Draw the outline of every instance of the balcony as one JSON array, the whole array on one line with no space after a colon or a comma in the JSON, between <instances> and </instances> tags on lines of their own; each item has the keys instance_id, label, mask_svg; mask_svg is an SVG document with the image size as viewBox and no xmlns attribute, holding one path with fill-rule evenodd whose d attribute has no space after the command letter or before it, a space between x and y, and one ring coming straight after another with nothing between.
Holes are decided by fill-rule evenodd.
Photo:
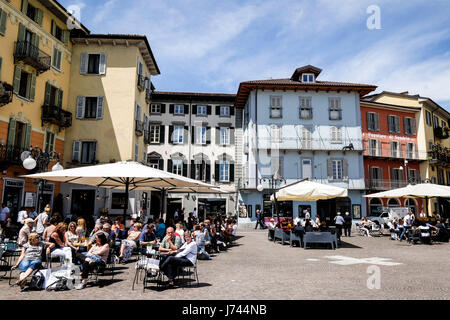
<instances>
[{"instance_id":1,"label":"balcony","mask_svg":"<svg viewBox=\"0 0 450 320\"><path fill-rule=\"evenodd\" d=\"M405 180L399 180L379 179L365 179L366 183L366 188L370 190L389 190L404 187L408 186L407 185L407 181Z\"/></svg>"},{"instance_id":2,"label":"balcony","mask_svg":"<svg viewBox=\"0 0 450 320\"><path fill-rule=\"evenodd\" d=\"M42 73L50 69L51 65L51 56L47 54L42 51L37 47L26 41L20 41L16 42L15 41L14 61L16 64L20 61L33 67L36 69L38 74Z\"/></svg>"},{"instance_id":3,"label":"balcony","mask_svg":"<svg viewBox=\"0 0 450 320\"><path fill-rule=\"evenodd\" d=\"M145 77L141 75L138 75L137 84L138 89L141 91L145 90Z\"/></svg>"},{"instance_id":4,"label":"balcony","mask_svg":"<svg viewBox=\"0 0 450 320\"><path fill-rule=\"evenodd\" d=\"M10 145L6 145L0 144L0 164L5 165L5 164L14 165L18 165L22 166L22 161L21 156L22 152L28 150L28 148L25 148L21 146Z\"/></svg>"},{"instance_id":5,"label":"balcony","mask_svg":"<svg viewBox=\"0 0 450 320\"><path fill-rule=\"evenodd\" d=\"M145 144L149 144L150 142L150 137L149 132L148 130L144 130L144 135L143 133L144 138L144 142Z\"/></svg>"},{"instance_id":6,"label":"balcony","mask_svg":"<svg viewBox=\"0 0 450 320\"><path fill-rule=\"evenodd\" d=\"M144 125L143 121L137 120L135 120L135 132L137 136L142 136L144 132Z\"/></svg>"},{"instance_id":7,"label":"balcony","mask_svg":"<svg viewBox=\"0 0 450 320\"><path fill-rule=\"evenodd\" d=\"M319 151L340 151L344 150L351 151L363 151L363 146L362 139L350 139L344 138L338 141L324 138L320 139L303 139L299 137L293 137L282 135L281 137L277 136L271 137L257 137L257 145L259 149L267 149L290 150Z\"/></svg>"},{"instance_id":8,"label":"balcony","mask_svg":"<svg viewBox=\"0 0 450 320\"><path fill-rule=\"evenodd\" d=\"M0 107L1 107L8 104L12 102L13 92L13 86L5 82L0 82Z\"/></svg>"},{"instance_id":9,"label":"balcony","mask_svg":"<svg viewBox=\"0 0 450 320\"><path fill-rule=\"evenodd\" d=\"M445 139L449 138L449 131L447 127L441 127L437 126L439 127L434 128L434 133L436 137L437 138L441 139Z\"/></svg>"},{"instance_id":10,"label":"balcony","mask_svg":"<svg viewBox=\"0 0 450 320\"><path fill-rule=\"evenodd\" d=\"M148 89L146 89L146 94L145 96L146 102L150 104L151 102L152 91Z\"/></svg>"},{"instance_id":11,"label":"balcony","mask_svg":"<svg viewBox=\"0 0 450 320\"><path fill-rule=\"evenodd\" d=\"M43 125L44 122L55 124L59 126L61 130L62 129L66 128L71 127L72 123L72 113L68 111L63 110L62 108L53 106L43 105L42 108L42 115L41 120Z\"/></svg>"}]
</instances>

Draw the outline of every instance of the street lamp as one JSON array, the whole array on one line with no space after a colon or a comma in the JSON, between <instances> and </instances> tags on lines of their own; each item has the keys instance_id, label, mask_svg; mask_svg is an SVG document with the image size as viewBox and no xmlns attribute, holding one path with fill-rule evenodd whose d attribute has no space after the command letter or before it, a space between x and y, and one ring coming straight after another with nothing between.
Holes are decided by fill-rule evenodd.
<instances>
[{"instance_id":1,"label":"street lamp","mask_svg":"<svg viewBox=\"0 0 450 320\"><path fill-rule=\"evenodd\" d=\"M262 184L264 182L268 182L270 186L270 193L273 194L274 200L274 204L272 207L272 217L273 215L274 208L276 213L278 222L279 222L279 216L277 200L276 195L275 188L277 184L282 182L286 183L286 180L283 178L275 178L273 174L270 178L260 178L259 181L259 186L258 184L257 189L260 193L261 192L265 189L264 188Z\"/></svg>"},{"instance_id":2,"label":"street lamp","mask_svg":"<svg viewBox=\"0 0 450 320\"><path fill-rule=\"evenodd\" d=\"M56 164L52 166L52 171L58 171L64 169L60 163L60 158L59 154L54 151L49 152L43 151L40 147L36 146L35 148L31 147L29 151L25 151L21 153L21 158L23 162L23 167L28 170L32 170L36 168L38 173L45 172L48 170L48 166L51 161L57 160ZM38 202L38 213L42 209L43 195L45 184L45 179L39 179L40 191Z\"/></svg>"}]
</instances>

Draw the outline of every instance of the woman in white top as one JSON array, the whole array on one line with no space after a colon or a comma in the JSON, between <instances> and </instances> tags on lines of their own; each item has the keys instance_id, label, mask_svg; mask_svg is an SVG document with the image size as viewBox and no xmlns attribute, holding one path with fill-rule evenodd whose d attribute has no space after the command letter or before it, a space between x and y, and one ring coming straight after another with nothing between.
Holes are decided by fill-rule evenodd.
<instances>
[{"instance_id":1,"label":"woman in white top","mask_svg":"<svg viewBox=\"0 0 450 320\"><path fill-rule=\"evenodd\" d=\"M185 243L184 236L184 232L183 225L180 223L178 223L177 222L176 227L175 233L179 235L181 239L183 245L184 241Z\"/></svg>"},{"instance_id":2,"label":"woman in white top","mask_svg":"<svg viewBox=\"0 0 450 320\"><path fill-rule=\"evenodd\" d=\"M190 231L184 232L185 242L178 250L170 250L168 253L170 256L164 261L160 267L160 270L168 277L169 285L171 288L174 284L174 279L176 275L177 268L180 266L195 266L197 257L198 249L196 242L192 240ZM174 257L173 254L177 254Z\"/></svg>"}]
</instances>

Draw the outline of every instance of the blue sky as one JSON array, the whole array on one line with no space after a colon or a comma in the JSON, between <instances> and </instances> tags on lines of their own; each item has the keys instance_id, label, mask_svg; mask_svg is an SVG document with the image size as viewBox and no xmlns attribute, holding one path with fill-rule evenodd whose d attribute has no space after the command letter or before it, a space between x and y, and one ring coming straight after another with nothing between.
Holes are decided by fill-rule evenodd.
<instances>
[{"instance_id":1,"label":"blue sky","mask_svg":"<svg viewBox=\"0 0 450 320\"><path fill-rule=\"evenodd\" d=\"M369 1L361 0L278 0L274 1L214 0L60 0L64 6L77 5L81 10L81 22L94 33L123 33L146 34L162 74L151 79L157 90L235 93L241 81L275 78L289 78L297 67L312 64L324 70L318 80L357 82L378 85L377 92L384 90L398 92L407 91L429 97L450 111L450 0ZM371 14L366 11L371 4L380 7L381 29L369 30L366 23Z\"/></svg>"}]
</instances>

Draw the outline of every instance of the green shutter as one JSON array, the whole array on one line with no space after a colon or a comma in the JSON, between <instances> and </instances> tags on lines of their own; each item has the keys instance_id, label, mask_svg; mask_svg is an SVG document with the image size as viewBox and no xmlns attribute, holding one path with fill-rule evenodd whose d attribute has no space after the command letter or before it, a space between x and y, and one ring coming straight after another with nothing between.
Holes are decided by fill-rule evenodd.
<instances>
[{"instance_id":1,"label":"green shutter","mask_svg":"<svg viewBox=\"0 0 450 320\"><path fill-rule=\"evenodd\" d=\"M6 29L7 13L5 11L0 9L0 34L5 35L6 31Z\"/></svg>"},{"instance_id":2,"label":"green shutter","mask_svg":"<svg viewBox=\"0 0 450 320\"><path fill-rule=\"evenodd\" d=\"M36 74L35 73L31 73L30 89L29 93L29 97L30 101L34 101L35 95L36 78Z\"/></svg>"},{"instance_id":3,"label":"green shutter","mask_svg":"<svg viewBox=\"0 0 450 320\"><path fill-rule=\"evenodd\" d=\"M20 87L21 73L21 67L20 65L16 65L15 68L13 84L13 92L18 95Z\"/></svg>"},{"instance_id":4,"label":"green shutter","mask_svg":"<svg viewBox=\"0 0 450 320\"><path fill-rule=\"evenodd\" d=\"M24 25L20 23L19 22L18 37L18 41L25 41L25 33L26 29Z\"/></svg>"},{"instance_id":5,"label":"green shutter","mask_svg":"<svg viewBox=\"0 0 450 320\"><path fill-rule=\"evenodd\" d=\"M67 47L69 43L70 34L70 31L66 30L63 30L62 33L62 41Z\"/></svg>"},{"instance_id":6,"label":"green shutter","mask_svg":"<svg viewBox=\"0 0 450 320\"><path fill-rule=\"evenodd\" d=\"M47 81L45 86L45 90L44 105L50 106L48 105L50 105L51 95L51 86L49 82Z\"/></svg>"},{"instance_id":7,"label":"green shutter","mask_svg":"<svg viewBox=\"0 0 450 320\"><path fill-rule=\"evenodd\" d=\"M57 58L58 56L57 65L58 69L61 70L62 68L62 51L58 51Z\"/></svg>"},{"instance_id":8,"label":"green shutter","mask_svg":"<svg viewBox=\"0 0 450 320\"><path fill-rule=\"evenodd\" d=\"M61 108L62 106L63 95L63 91L59 89L57 91L57 106Z\"/></svg>"},{"instance_id":9,"label":"green shutter","mask_svg":"<svg viewBox=\"0 0 450 320\"><path fill-rule=\"evenodd\" d=\"M56 34L56 24L54 20L52 20L51 23L51 33L54 37Z\"/></svg>"},{"instance_id":10,"label":"green shutter","mask_svg":"<svg viewBox=\"0 0 450 320\"><path fill-rule=\"evenodd\" d=\"M26 126L26 132L25 134L23 147L25 148L29 148L30 146L31 136L32 128L31 123L27 123Z\"/></svg>"},{"instance_id":11,"label":"green shutter","mask_svg":"<svg viewBox=\"0 0 450 320\"><path fill-rule=\"evenodd\" d=\"M15 142L15 138L16 124L16 120L14 119L10 119L8 133L8 138L7 145L9 146L13 146Z\"/></svg>"},{"instance_id":12,"label":"green shutter","mask_svg":"<svg viewBox=\"0 0 450 320\"><path fill-rule=\"evenodd\" d=\"M0 81L1 79L1 75L2 61L2 57L0 57Z\"/></svg>"},{"instance_id":13,"label":"green shutter","mask_svg":"<svg viewBox=\"0 0 450 320\"><path fill-rule=\"evenodd\" d=\"M36 22L41 26L42 26L43 18L43 11L40 9L36 9Z\"/></svg>"},{"instance_id":14,"label":"green shutter","mask_svg":"<svg viewBox=\"0 0 450 320\"><path fill-rule=\"evenodd\" d=\"M22 10L21 10L25 15L27 14L28 6L28 0L22 0Z\"/></svg>"}]
</instances>

